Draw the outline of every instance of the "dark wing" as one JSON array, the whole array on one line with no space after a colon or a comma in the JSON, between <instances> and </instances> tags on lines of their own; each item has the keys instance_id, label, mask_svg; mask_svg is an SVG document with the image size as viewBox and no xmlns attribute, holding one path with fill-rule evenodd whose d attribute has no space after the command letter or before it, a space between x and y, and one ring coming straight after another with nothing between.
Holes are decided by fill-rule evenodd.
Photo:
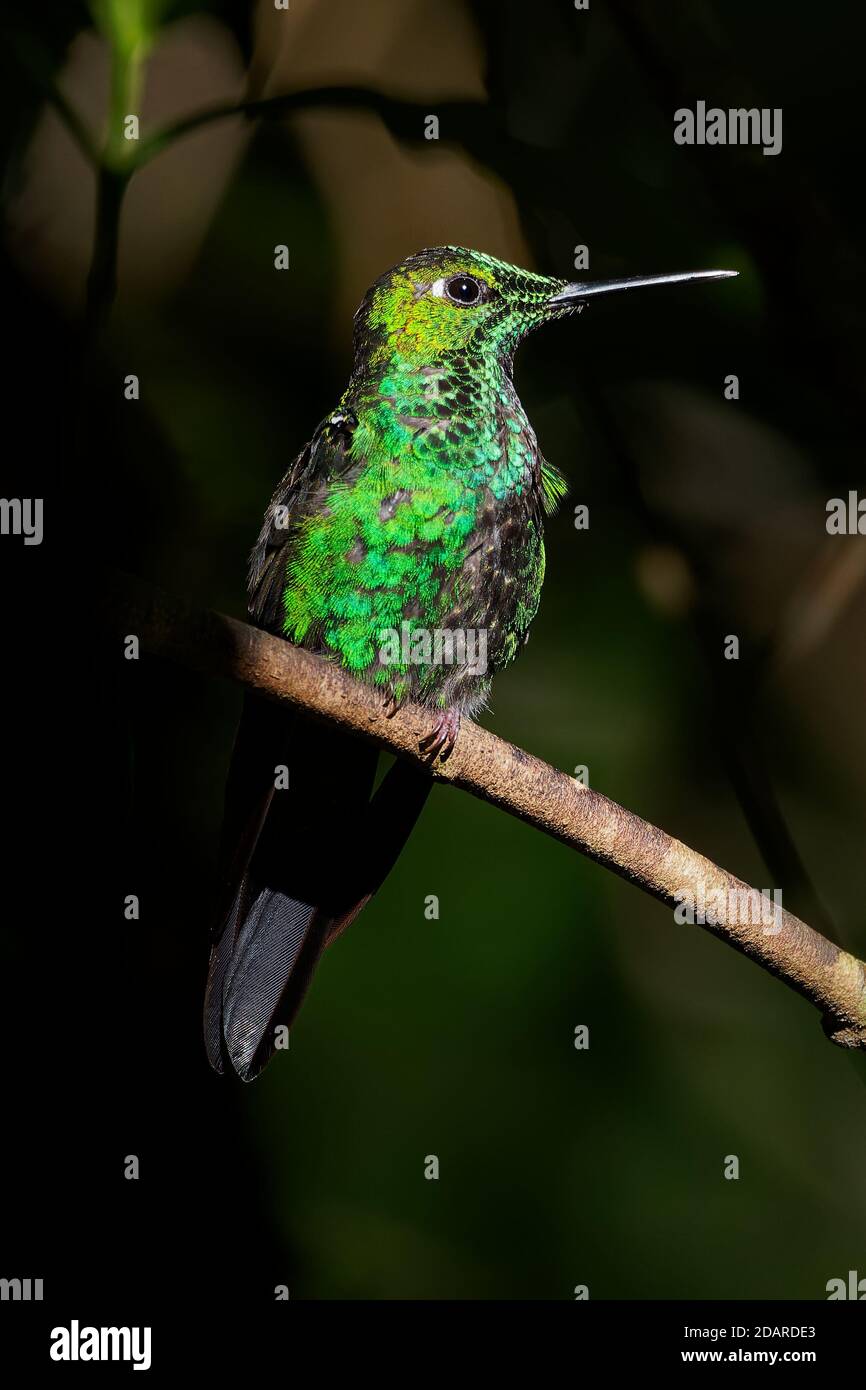
<instances>
[{"instance_id":1,"label":"dark wing","mask_svg":"<svg viewBox=\"0 0 866 1390\"><path fill-rule=\"evenodd\" d=\"M331 482L351 472L353 466L349 454L357 420L351 410L341 408L323 421L311 440L298 456L278 486L267 509L261 531L250 557L248 577L249 610L252 618L260 625L278 633L282 632L282 603L286 569L300 520L323 507Z\"/></svg>"}]
</instances>

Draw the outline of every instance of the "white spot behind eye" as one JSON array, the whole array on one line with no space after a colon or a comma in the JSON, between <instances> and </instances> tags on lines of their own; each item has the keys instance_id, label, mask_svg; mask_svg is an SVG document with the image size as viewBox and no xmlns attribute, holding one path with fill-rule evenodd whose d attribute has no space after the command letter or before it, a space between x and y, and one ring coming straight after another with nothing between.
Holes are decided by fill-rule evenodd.
<instances>
[{"instance_id":1,"label":"white spot behind eye","mask_svg":"<svg viewBox=\"0 0 866 1390\"><path fill-rule=\"evenodd\" d=\"M430 286L429 293L437 297L444 297L445 293L445 277L441 277Z\"/></svg>"}]
</instances>

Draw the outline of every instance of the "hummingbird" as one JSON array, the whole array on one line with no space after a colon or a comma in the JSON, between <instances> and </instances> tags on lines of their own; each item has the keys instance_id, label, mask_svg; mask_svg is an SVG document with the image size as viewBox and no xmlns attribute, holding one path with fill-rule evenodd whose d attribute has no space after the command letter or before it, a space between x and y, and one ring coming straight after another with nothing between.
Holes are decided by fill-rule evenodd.
<instances>
[{"instance_id":1,"label":"hummingbird","mask_svg":"<svg viewBox=\"0 0 866 1390\"><path fill-rule=\"evenodd\" d=\"M590 299L631 288L728 277L737 272L712 270L574 283L515 267L478 251L448 245L418 252L386 272L370 287L354 317L353 365L347 388L290 466L270 501L247 571L250 621L333 662L378 692L389 717L409 699L430 711L431 727L419 750L428 764L451 756L462 721L485 707L494 674L509 665L523 648L539 605L545 567L543 523L566 491L565 478L544 458L513 383L514 351L532 329L582 311ZM433 781L426 769L397 760L376 786L378 750L248 693L228 773L216 907L204 1010L205 1047L212 1067L252 1081L287 1036L323 952L353 921L387 876L417 821Z\"/></svg>"}]
</instances>

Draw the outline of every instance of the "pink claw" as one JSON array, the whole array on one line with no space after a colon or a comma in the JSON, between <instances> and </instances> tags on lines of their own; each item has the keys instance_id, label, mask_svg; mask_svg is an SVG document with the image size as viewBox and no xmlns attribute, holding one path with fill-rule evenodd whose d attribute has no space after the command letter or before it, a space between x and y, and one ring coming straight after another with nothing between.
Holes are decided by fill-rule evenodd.
<instances>
[{"instance_id":1,"label":"pink claw","mask_svg":"<svg viewBox=\"0 0 866 1390\"><path fill-rule=\"evenodd\" d=\"M459 711L450 708L439 716L431 732L422 739L419 745L423 753L427 755L431 763L439 756L442 762L446 761L453 749L460 731L461 719Z\"/></svg>"},{"instance_id":2,"label":"pink claw","mask_svg":"<svg viewBox=\"0 0 866 1390\"><path fill-rule=\"evenodd\" d=\"M386 719L392 719L397 713L405 702L405 698L398 698L392 691L383 696L384 712Z\"/></svg>"}]
</instances>

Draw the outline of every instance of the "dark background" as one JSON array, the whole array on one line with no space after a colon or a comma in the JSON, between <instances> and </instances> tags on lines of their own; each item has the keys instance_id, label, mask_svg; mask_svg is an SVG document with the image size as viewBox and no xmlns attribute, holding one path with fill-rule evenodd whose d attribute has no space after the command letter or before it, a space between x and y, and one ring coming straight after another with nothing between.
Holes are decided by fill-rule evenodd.
<instances>
[{"instance_id":1,"label":"dark background","mask_svg":"<svg viewBox=\"0 0 866 1390\"><path fill-rule=\"evenodd\" d=\"M292 0L289 13L242 5L118 4L100 8L101 36L84 4L25 7L4 44L4 495L46 497L46 536L40 549L3 537L4 735L3 1275L42 1275L63 1319L117 1293L121 1309L228 1287L234 1300L267 1302L281 1283L298 1299L569 1299L577 1283L599 1299L824 1298L827 1280L866 1268L864 1066L825 1042L814 1010L759 969L597 866L463 794L438 787L408 848L374 905L325 959L284 1055L249 1089L209 1073L199 1036L208 899L239 691L151 660L128 664L100 633L98 593L113 565L197 603L242 616L246 557L276 479L341 392L349 369L351 315L369 281L422 245L462 243L566 277L578 243L590 247L590 276L723 266L740 270L737 282L623 296L537 334L519 353L515 378L546 455L568 475L571 493L549 528L548 580L528 651L496 684L488 727L567 771L586 763L592 784L758 886L782 887L786 905L856 954L864 955L866 538L826 536L825 503L863 482L862 31L855 6L753 3L499 3ZM118 303L99 334L83 337L81 308L93 236L94 177L38 88L55 80L98 130L107 116L109 21L119 13L151 37L141 109L143 132L214 101L336 85L368 88L391 99L359 110L307 109L281 120L220 122L176 143L133 179L122 216ZM783 153L674 145L673 110L697 101L784 108ZM723 661L725 635L740 635L741 662ZM426 113L440 115L441 141L422 139ZM140 375L141 400L123 401L126 373ZM290 246L291 271L273 270L275 244ZM141 896L140 922L122 916L128 892ZM125 1155L139 1155L140 1181L123 1180ZM576 504L590 506L590 530L573 529ZM740 376L740 401L722 397L729 372ZM422 1178L429 1153L440 1157L440 1182ZM590 1050L574 1051L576 1025L590 1026ZM440 920L424 919L426 895L440 896ZM729 1154L740 1156L740 1181L722 1177Z\"/></svg>"}]
</instances>

